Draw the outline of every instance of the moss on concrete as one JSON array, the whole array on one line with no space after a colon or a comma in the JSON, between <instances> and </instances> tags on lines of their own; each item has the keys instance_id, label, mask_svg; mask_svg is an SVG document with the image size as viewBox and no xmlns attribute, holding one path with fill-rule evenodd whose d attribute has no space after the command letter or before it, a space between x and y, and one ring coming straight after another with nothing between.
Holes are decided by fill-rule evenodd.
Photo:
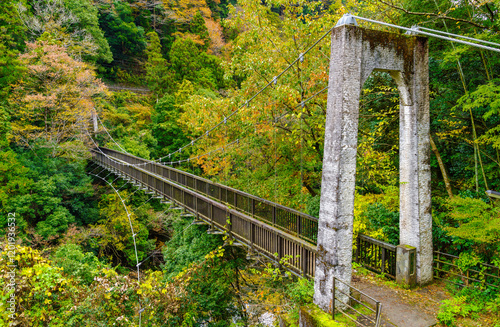
<instances>
[{"instance_id":1,"label":"moss on concrete","mask_svg":"<svg viewBox=\"0 0 500 327\"><path fill-rule=\"evenodd\" d=\"M341 327L348 326L344 323L332 320L331 314L326 313L314 304L309 304L302 307L301 310L303 314L302 317L306 319L310 326L321 327ZM336 319L340 318L337 314Z\"/></svg>"}]
</instances>

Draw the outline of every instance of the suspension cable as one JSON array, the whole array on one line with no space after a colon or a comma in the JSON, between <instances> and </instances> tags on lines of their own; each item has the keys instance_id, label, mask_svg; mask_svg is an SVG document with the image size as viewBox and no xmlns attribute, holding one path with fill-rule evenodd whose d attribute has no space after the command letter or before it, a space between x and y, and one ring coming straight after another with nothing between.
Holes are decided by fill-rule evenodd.
<instances>
[{"instance_id":1,"label":"suspension cable","mask_svg":"<svg viewBox=\"0 0 500 327\"><path fill-rule=\"evenodd\" d=\"M425 27L419 26L415 26L418 30L422 30L429 31L429 32L441 34L449 36L456 37L482 43L491 45L496 46L500 46L500 44L497 43L484 40L470 37L443 31L441 31Z\"/></svg>"},{"instance_id":2,"label":"suspension cable","mask_svg":"<svg viewBox=\"0 0 500 327\"><path fill-rule=\"evenodd\" d=\"M334 27L329 29L322 35L310 46L303 52L292 62L282 71L277 75L263 87L251 97L230 114L215 125L206 131L198 137L190 142L181 147L177 150L159 158L152 160L146 163L130 164L130 166L138 166L145 165L152 162L160 162L161 160L181 152L185 149L193 145L206 136L222 125L226 124L228 120L238 113L243 109L249 105L252 100L253 100L268 88L277 82L276 81L295 65L298 62L302 61L305 55L309 53L313 49L326 37L330 34ZM114 140L106 128L103 124L98 115L96 114L99 120L107 133L111 139L123 152L128 153L127 151Z\"/></svg>"},{"instance_id":3,"label":"suspension cable","mask_svg":"<svg viewBox=\"0 0 500 327\"><path fill-rule=\"evenodd\" d=\"M111 135L101 120L96 110L96 116L99 121L100 122L102 127L103 127L107 134L111 139L123 152L128 153L125 149L118 144Z\"/></svg>"},{"instance_id":4,"label":"suspension cable","mask_svg":"<svg viewBox=\"0 0 500 327\"><path fill-rule=\"evenodd\" d=\"M346 17L351 17L372 23L385 26L394 28L404 30L411 33L420 34L433 37L438 38L449 41L463 44L496 52L500 52L500 49L476 43L469 42L455 38L446 36L440 35L436 33L432 33L423 31L417 26L409 28L398 25L387 23L366 18L349 14L343 16ZM473 40L477 42L483 42L483 40L471 38L467 38ZM500 48L500 44L494 44ZM441 34L445 34L445 32L440 32Z\"/></svg>"},{"instance_id":5,"label":"suspension cable","mask_svg":"<svg viewBox=\"0 0 500 327\"><path fill-rule=\"evenodd\" d=\"M119 197L122 204L125 209L130 226L134 246L136 263L137 273L138 286L140 287L140 265L141 263L139 262L138 255L136 239L137 234L134 231L130 216L130 214L126 205L123 199L120 194L113 185L103 178L97 175L91 174L89 174L96 177L102 180L108 184L115 192L118 196ZM143 310L141 307L141 302L139 297L139 308L140 308L138 312L139 314L139 326L141 326L142 320L142 314Z\"/></svg>"}]
</instances>

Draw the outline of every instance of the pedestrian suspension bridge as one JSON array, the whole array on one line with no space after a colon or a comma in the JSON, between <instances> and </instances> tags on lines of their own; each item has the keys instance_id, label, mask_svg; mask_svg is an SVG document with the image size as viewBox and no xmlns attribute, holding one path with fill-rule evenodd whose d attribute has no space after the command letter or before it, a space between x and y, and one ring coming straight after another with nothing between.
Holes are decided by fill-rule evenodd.
<instances>
[{"instance_id":1,"label":"pedestrian suspension bridge","mask_svg":"<svg viewBox=\"0 0 500 327\"><path fill-rule=\"evenodd\" d=\"M417 34L444 39L500 53L500 45L466 37L419 27L407 28L350 15L345 15L336 26L328 31L263 88L223 120L176 152L180 153L235 117L238 112L267 88L276 84L278 79L295 64L303 61L305 55L325 37L331 34L329 85L298 105L303 107L307 101L328 90L326 115L320 215L319 219L272 202L168 166L159 159L151 161L127 153L95 145L91 152L95 163L131 183L164 203L171 203L170 208L185 210L184 215L195 216L195 222L207 224L211 233L225 234L230 244L247 246L250 252L263 256L279 264L286 258L283 268L299 276L315 279L314 302L325 311L334 312L337 307L346 308L350 302L352 267L353 258L403 283L410 284L431 282L433 278L432 221L430 206L430 176L428 54L427 40ZM356 251L353 255L352 239L359 109L359 102L362 86L372 71L388 72L396 83L400 94L400 246L395 246L365 237L358 237ZM356 19L403 30L410 36L358 28ZM378 327L380 321L380 306L377 302L373 324ZM140 263L136 254L138 277ZM139 312L139 326L144 307ZM93 124L96 131L98 115Z\"/></svg>"},{"instance_id":2,"label":"pedestrian suspension bridge","mask_svg":"<svg viewBox=\"0 0 500 327\"><path fill-rule=\"evenodd\" d=\"M215 183L192 174L122 152L101 147L92 151L93 159L96 163L114 173L150 194L171 203L171 208L182 208L188 213L192 214L198 221L202 221L210 226L210 231L224 233L238 244L246 245L250 252L255 252L277 262L285 256L289 256L288 264L285 268L296 274L312 278L314 276L316 253L316 240L318 229L318 219L300 212L223 185Z\"/></svg>"}]
</instances>

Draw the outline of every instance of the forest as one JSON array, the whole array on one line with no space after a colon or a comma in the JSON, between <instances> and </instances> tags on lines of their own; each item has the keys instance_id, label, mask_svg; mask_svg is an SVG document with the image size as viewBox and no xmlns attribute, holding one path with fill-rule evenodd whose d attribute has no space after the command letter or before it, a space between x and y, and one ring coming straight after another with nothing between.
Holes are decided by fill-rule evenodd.
<instances>
[{"instance_id":1,"label":"forest","mask_svg":"<svg viewBox=\"0 0 500 327\"><path fill-rule=\"evenodd\" d=\"M0 258L0 326L251 326L259 326L255 316L268 311L296 322L300 305L312 302L313 282L287 274L268 262L254 262L243 248L229 246L224 236L205 233L208 229L93 163L90 149L101 146L154 160L317 217L319 214L330 47L329 32L345 13L407 27L416 25L500 44L500 0L119 0L1 0L0 5L0 243L3 249ZM500 57L499 53L429 37L429 59L433 241L435 249L458 257L458 267L464 271L482 262L500 268L500 202L486 195L488 190L500 191ZM354 221L354 235L361 233L398 246L399 240L399 92L389 73L377 72L368 77L361 93ZM496 287L481 284L468 288L448 286L452 298L443 302L437 318L442 325L461 326L460 319L468 319L470 326L500 326L500 280ZM359 20L361 27L401 33L405 32Z\"/></svg>"}]
</instances>

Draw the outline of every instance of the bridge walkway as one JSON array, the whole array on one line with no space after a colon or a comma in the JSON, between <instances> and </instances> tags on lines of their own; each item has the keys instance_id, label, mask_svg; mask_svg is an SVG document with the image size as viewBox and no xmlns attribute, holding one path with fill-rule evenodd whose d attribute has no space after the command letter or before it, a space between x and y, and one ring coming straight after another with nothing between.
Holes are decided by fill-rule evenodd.
<instances>
[{"instance_id":1,"label":"bridge walkway","mask_svg":"<svg viewBox=\"0 0 500 327\"><path fill-rule=\"evenodd\" d=\"M225 234L231 239L247 246L250 252L255 252L279 264L282 258L288 258L282 267L287 270L297 275L313 278L315 270L316 250L315 239L317 232L317 219L294 210L219 184L206 180L194 175L118 151L105 148L92 149L92 155L94 162L151 193L159 197L167 199L175 205L183 208L197 218L209 225L212 231L217 230Z\"/></svg>"}]
</instances>

